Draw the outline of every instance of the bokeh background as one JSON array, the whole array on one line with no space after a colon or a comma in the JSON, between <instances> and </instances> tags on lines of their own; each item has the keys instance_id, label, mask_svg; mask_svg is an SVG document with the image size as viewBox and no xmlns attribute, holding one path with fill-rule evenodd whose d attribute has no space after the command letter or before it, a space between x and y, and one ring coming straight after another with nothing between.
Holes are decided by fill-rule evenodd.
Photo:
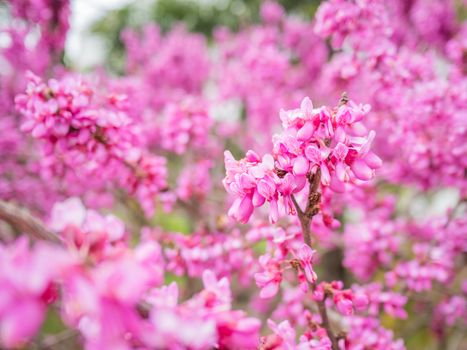
<instances>
[{"instance_id":1,"label":"bokeh background","mask_svg":"<svg viewBox=\"0 0 467 350\"><path fill-rule=\"evenodd\" d=\"M81 70L87 70L97 65L101 65L117 73L122 71L123 63L123 47L120 37L121 31L126 27L138 28L149 22L156 22L165 32L175 25L183 24L188 30L205 34L208 38L212 37L213 31L216 26L224 26L234 30L242 26L259 21L259 10L262 0L73 0L72 7L70 29L67 39L65 58L65 63L73 68ZM306 18L312 18L321 1L317 0L284 0L278 2L290 13L294 13ZM3 17L7 14L3 10Z\"/></svg>"}]
</instances>

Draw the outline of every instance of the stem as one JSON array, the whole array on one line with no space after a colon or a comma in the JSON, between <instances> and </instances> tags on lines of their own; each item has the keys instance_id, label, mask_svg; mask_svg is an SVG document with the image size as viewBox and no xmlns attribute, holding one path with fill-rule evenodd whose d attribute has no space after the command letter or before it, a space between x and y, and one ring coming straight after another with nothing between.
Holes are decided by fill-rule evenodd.
<instances>
[{"instance_id":1,"label":"stem","mask_svg":"<svg viewBox=\"0 0 467 350\"><path fill-rule=\"evenodd\" d=\"M310 228L310 222L313 216L319 212L319 207L320 195L318 191L319 186L321 177L321 173L319 168L316 173L309 176L308 180L309 182L309 189L308 200L304 212L299 205L294 195L291 196L294 206L297 212L297 215L299 219L305 243L311 247L312 243L312 240Z\"/></svg>"},{"instance_id":2,"label":"stem","mask_svg":"<svg viewBox=\"0 0 467 350\"><path fill-rule=\"evenodd\" d=\"M317 173L309 176L309 189L308 200L304 212L299 205L295 197L292 194L292 201L295 207L300 222L305 243L311 247L312 241L310 227L310 222L313 216L319 212L320 193L318 191L321 178L321 173L318 168ZM332 350L339 350L337 338L332 330L325 305L326 295L322 301L317 301L318 308L322 321L322 325L327 333L332 345ZM313 284L312 288L314 288Z\"/></svg>"},{"instance_id":3,"label":"stem","mask_svg":"<svg viewBox=\"0 0 467 350\"><path fill-rule=\"evenodd\" d=\"M322 324L323 328L325 328L329 338L331 340L332 348L334 350L339 350L337 339L334 334L331 328L325 304L326 297L321 301L317 301L319 312L322 320Z\"/></svg>"},{"instance_id":4,"label":"stem","mask_svg":"<svg viewBox=\"0 0 467 350\"><path fill-rule=\"evenodd\" d=\"M0 200L0 219L18 230L36 238L37 239L58 243L61 241L56 234L48 229L41 221L29 213L27 209L19 207L12 203Z\"/></svg>"},{"instance_id":5,"label":"stem","mask_svg":"<svg viewBox=\"0 0 467 350\"><path fill-rule=\"evenodd\" d=\"M292 194L292 200L296 210L297 211L297 215L299 219L304 239L304 241L307 245L311 247L312 243L311 237L310 226L310 221L311 219L305 216L294 196Z\"/></svg>"},{"instance_id":6,"label":"stem","mask_svg":"<svg viewBox=\"0 0 467 350\"><path fill-rule=\"evenodd\" d=\"M67 329L55 335L50 337L50 338L43 342L42 346L40 348L44 350L47 349L52 349L56 347L60 344L66 342L68 342L74 338L78 337L78 332L75 330L71 329Z\"/></svg>"}]
</instances>

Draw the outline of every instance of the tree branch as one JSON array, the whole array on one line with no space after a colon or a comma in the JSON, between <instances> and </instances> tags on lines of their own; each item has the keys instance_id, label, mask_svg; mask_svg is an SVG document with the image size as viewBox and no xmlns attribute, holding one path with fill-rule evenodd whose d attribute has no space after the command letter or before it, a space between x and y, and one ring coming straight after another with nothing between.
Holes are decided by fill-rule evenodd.
<instances>
[{"instance_id":1,"label":"tree branch","mask_svg":"<svg viewBox=\"0 0 467 350\"><path fill-rule=\"evenodd\" d=\"M48 229L42 222L42 221L30 214L28 210L20 207L10 202L0 200L0 220L4 221L14 228L31 236L37 239L44 240L56 243L60 242L59 237L53 232Z\"/></svg>"},{"instance_id":2,"label":"tree branch","mask_svg":"<svg viewBox=\"0 0 467 350\"><path fill-rule=\"evenodd\" d=\"M332 330L329 320L326 307L325 304L326 297L321 301L317 301L318 309L322 320L322 324L323 328L325 328L329 338L331 340L332 348L334 350L339 350L337 339Z\"/></svg>"},{"instance_id":3,"label":"tree branch","mask_svg":"<svg viewBox=\"0 0 467 350\"><path fill-rule=\"evenodd\" d=\"M308 177L309 185L309 189L308 198L305 210L302 210L293 194L292 197L292 201L295 207L300 222L305 243L311 247L312 241L310 227L310 222L314 215L316 215L319 211L319 205L321 197L320 193L318 191L321 178L321 173L319 168L316 173L312 174ZM332 350L339 350L338 341L331 327L325 303L326 296L322 301L317 301L318 308L322 321L322 326L326 331L331 342L332 346ZM315 285L311 286L314 290Z\"/></svg>"},{"instance_id":4,"label":"tree branch","mask_svg":"<svg viewBox=\"0 0 467 350\"><path fill-rule=\"evenodd\" d=\"M311 175L308 177L309 187L309 191L308 198L305 210L302 210L293 194L291 197L299 219L305 243L311 247L312 243L312 240L310 228L310 223L313 216L319 212L320 193L318 191L319 186L321 177L321 173L319 168L316 173Z\"/></svg>"}]
</instances>

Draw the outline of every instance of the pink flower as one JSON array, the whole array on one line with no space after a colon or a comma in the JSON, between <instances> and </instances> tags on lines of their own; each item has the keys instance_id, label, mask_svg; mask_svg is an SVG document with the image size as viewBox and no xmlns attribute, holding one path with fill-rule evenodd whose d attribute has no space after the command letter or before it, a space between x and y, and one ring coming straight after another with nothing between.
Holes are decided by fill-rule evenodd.
<instances>
[{"instance_id":1,"label":"pink flower","mask_svg":"<svg viewBox=\"0 0 467 350\"><path fill-rule=\"evenodd\" d=\"M45 317L47 304L53 302L58 296L56 288L56 283L67 274L75 262L73 258L64 250L57 246L44 243L39 243L31 250L27 239L19 239L7 247L0 244L0 344L8 348L18 347L25 344L38 332Z\"/></svg>"},{"instance_id":2,"label":"pink flower","mask_svg":"<svg viewBox=\"0 0 467 350\"><path fill-rule=\"evenodd\" d=\"M276 295L279 289L280 284L282 280L282 272L280 271L278 263L270 258L269 256L265 255L260 257L259 261L261 266L264 270L263 272L259 272L254 275L255 280L257 285L261 288L260 297L263 298L271 298Z\"/></svg>"},{"instance_id":3,"label":"pink flower","mask_svg":"<svg viewBox=\"0 0 467 350\"><path fill-rule=\"evenodd\" d=\"M338 292L334 294L334 298L333 299L337 309L341 314L345 315L349 315L353 314L353 307L352 296L348 293L342 292Z\"/></svg>"},{"instance_id":4,"label":"pink flower","mask_svg":"<svg viewBox=\"0 0 467 350\"><path fill-rule=\"evenodd\" d=\"M296 251L296 256L299 261L302 268L309 283L313 284L317 281L317 276L313 269L314 258L316 251L311 249L307 244L302 244L300 248Z\"/></svg>"},{"instance_id":5,"label":"pink flower","mask_svg":"<svg viewBox=\"0 0 467 350\"><path fill-rule=\"evenodd\" d=\"M289 350L296 350L296 342L295 338L296 334L295 330L293 329L288 321L284 321L279 324L277 324L271 320L268 320L268 325L271 329L281 340L281 344L284 349Z\"/></svg>"},{"instance_id":6,"label":"pink flower","mask_svg":"<svg viewBox=\"0 0 467 350\"><path fill-rule=\"evenodd\" d=\"M86 214L86 210L82 203L80 199L76 197L72 197L60 203L55 204L53 208L50 221L50 225L52 229L57 231L61 231L70 225L80 228L84 222Z\"/></svg>"},{"instance_id":7,"label":"pink flower","mask_svg":"<svg viewBox=\"0 0 467 350\"><path fill-rule=\"evenodd\" d=\"M264 22L274 24L280 21L284 15L284 9L277 2L270 0L266 0L261 6L260 13L262 18Z\"/></svg>"},{"instance_id":8,"label":"pink flower","mask_svg":"<svg viewBox=\"0 0 467 350\"><path fill-rule=\"evenodd\" d=\"M307 158L311 163L311 168L314 173L319 168L321 172L321 183L324 185L329 185L331 179L329 170L326 162L330 152L328 149L320 149L314 145L309 145L305 150L305 154Z\"/></svg>"}]
</instances>

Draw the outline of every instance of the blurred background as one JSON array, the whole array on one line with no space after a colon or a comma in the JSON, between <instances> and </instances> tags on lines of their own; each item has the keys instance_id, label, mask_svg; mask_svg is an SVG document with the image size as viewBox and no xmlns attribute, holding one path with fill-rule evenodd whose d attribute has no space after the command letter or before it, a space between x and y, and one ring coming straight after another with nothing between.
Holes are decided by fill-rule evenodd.
<instances>
[{"instance_id":1,"label":"blurred background","mask_svg":"<svg viewBox=\"0 0 467 350\"><path fill-rule=\"evenodd\" d=\"M188 30L205 34L208 38L212 37L213 29L217 26L224 26L234 30L245 24L259 21L260 0L95 0L73 0L72 5L71 27L67 40L65 60L68 65L80 70L85 70L97 65L104 65L109 69L117 73L121 71L123 64L123 47L120 37L122 29L129 26L137 28L149 22L157 22L161 27L165 31L182 22ZM280 2L288 12L292 12L303 17L311 18L319 5L320 0L281 0Z\"/></svg>"}]
</instances>

